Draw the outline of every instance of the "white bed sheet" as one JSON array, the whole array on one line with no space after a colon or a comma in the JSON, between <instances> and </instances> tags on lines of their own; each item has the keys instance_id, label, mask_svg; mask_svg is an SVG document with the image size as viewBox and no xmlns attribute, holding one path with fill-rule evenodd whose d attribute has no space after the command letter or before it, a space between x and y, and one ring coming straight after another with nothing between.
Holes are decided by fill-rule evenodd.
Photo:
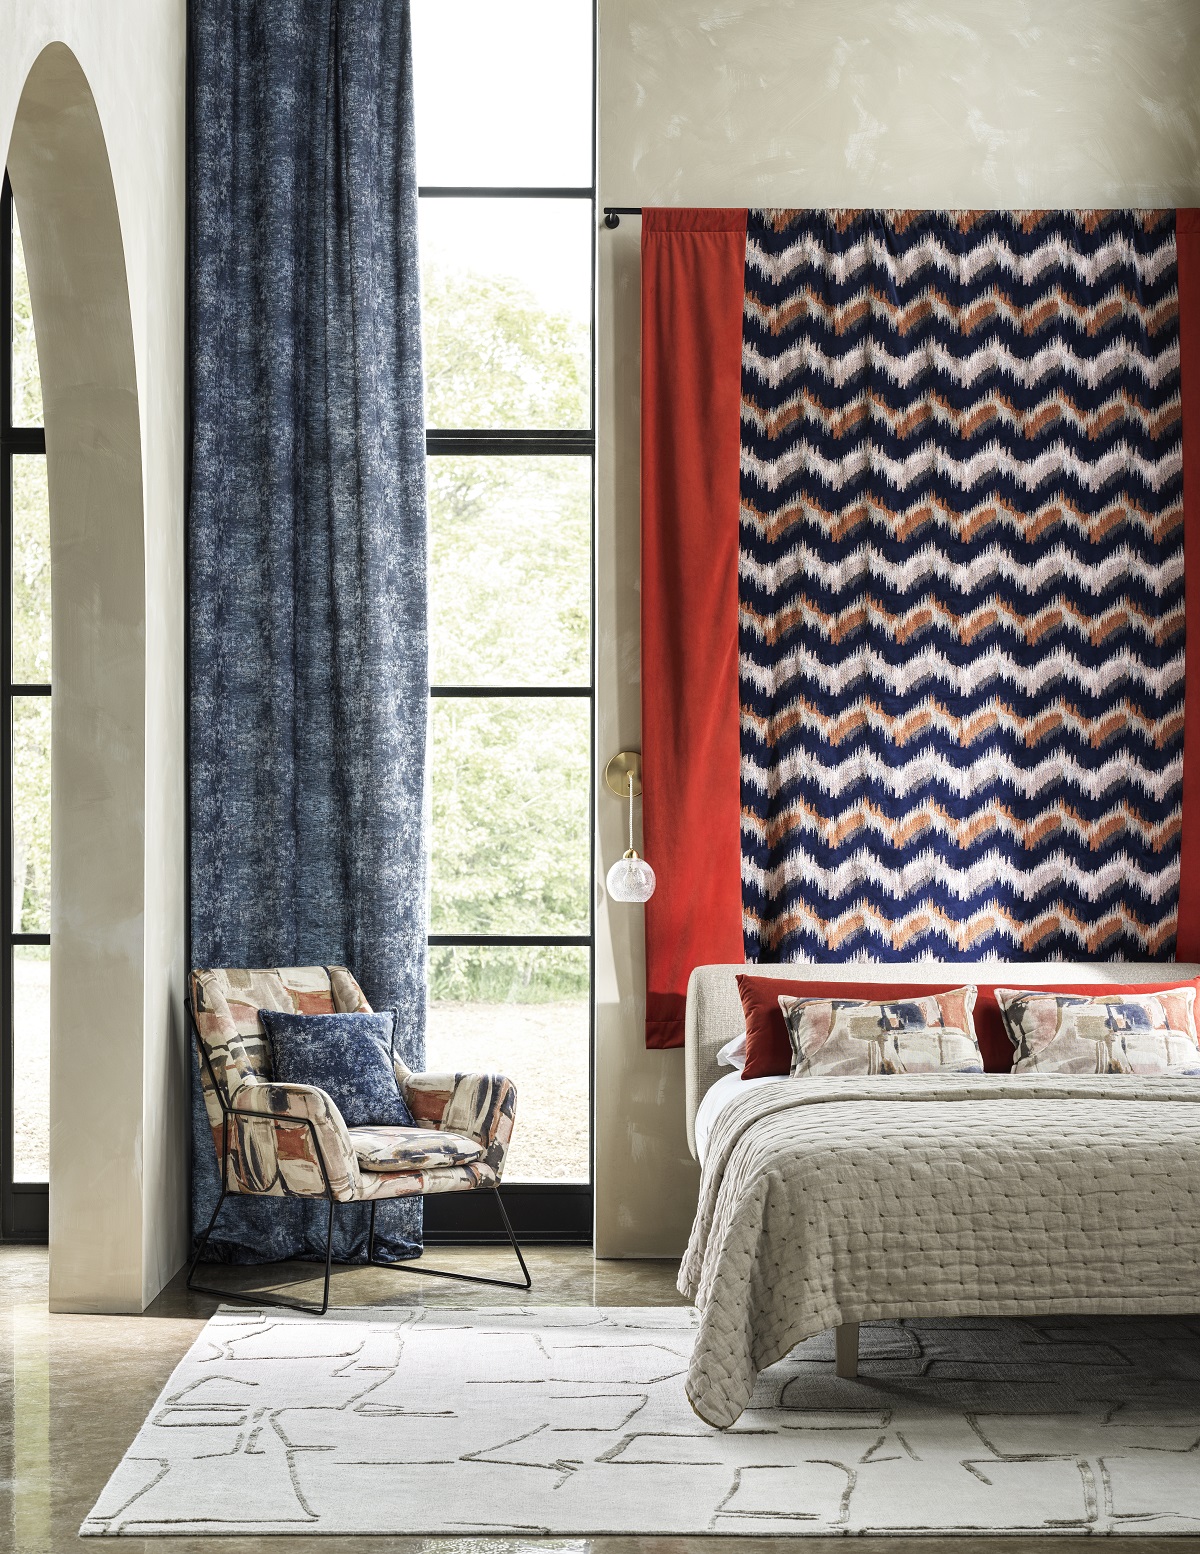
<instances>
[{"instance_id":1,"label":"white bed sheet","mask_svg":"<svg viewBox=\"0 0 1200 1554\"><path fill-rule=\"evenodd\" d=\"M714 1083L702 1099L697 1110L694 1126L698 1160L703 1165L712 1128L723 1110L737 1098L755 1088L773 1084L791 1083L787 1076L766 1076L743 1080L740 1070L728 1073Z\"/></svg>"}]
</instances>

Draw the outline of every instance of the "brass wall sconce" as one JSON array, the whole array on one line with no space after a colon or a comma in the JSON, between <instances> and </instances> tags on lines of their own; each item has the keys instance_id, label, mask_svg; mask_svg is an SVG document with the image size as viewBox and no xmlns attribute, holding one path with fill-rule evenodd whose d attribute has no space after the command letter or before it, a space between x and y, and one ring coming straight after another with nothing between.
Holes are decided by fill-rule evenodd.
<instances>
[{"instance_id":1,"label":"brass wall sconce","mask_svg":"<svg viewBox=\"0 0 1200 1554\"><path fill-rule=\"evenodd\" d=\"M643 789L640 752L622 750L609 761L605 770L605 784L617 798L627 798L629 807L629 848L608 872L605 883L612 900L625 903L645 903L654 893L656 882L654 870L634 849L633 800Z\"/></svg>"}]
</instances>

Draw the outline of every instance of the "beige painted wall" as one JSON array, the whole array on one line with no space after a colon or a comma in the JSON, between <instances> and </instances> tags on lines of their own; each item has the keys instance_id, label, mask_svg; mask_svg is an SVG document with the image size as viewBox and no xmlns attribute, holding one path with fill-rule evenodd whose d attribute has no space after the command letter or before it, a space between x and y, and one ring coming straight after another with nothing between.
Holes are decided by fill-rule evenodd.
<instances>
[{"instance_id":1,"label":"beige painted wall","mask_svg":"<svg viewBox=\"0 0 1200 1554\"><path fill-rule=\"evenodd\" d=\"M599 0L600 204L974 207L1200 205L1200 5L1194 0L604 0ZM604 873L623 848L620 806L600 789L597 876L596 1248L599 1256L666 1256L682 1250L694 1208L698 1175L685 1147L682 1053L643 1050L644 972L641 909L609 905L602 890ZM625 218L617 231L599 230L599 479L597 772L615 750L639 744L638 515L638 220Z\"/></svg>"},{"instance_id":2,"label":"beige painted wall","mask_svg":"<svg viewBox=\"0 0 1200 1554\"><path fill-rule=\"evenodd\" d=\"M0 161L7 161L19 102L32 68L48 44L66 43L87 80L111 168L112 190L104 197L104 164L77 152L69 124L43 166L39 126L52 120L62 95L51 76L37 76L12 143L14 189L30 255L35 321L64 372L46 386L54 561L56 707L51 1090L51 1307L59 1310L140 1311L180 1265L186 1249L187 1069L181 1005L184 969L183 610L184 0L6 0L0 31ZM100 281L122 262L128 286L127 310ZM73 332L58 327L74 308L89 335L87 361ZM100 229L115 193L120 252ZM70 113L92 114L85 94ZM79 179L77 214L68 183ZM60 55L63 83L72 73Z\"/></svg>"}]
</instances>

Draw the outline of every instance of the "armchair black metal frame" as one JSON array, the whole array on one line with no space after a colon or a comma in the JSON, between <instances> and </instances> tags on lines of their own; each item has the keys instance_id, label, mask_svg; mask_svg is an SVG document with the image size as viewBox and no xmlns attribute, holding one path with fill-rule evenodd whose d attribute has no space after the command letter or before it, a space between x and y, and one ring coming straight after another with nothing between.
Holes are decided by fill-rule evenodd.
<instances>
[{"instance_id":1,"label":"armchair black metal frame","mask_svg":"<svg viewBox=\"0 0 1200 1554\"><path fill-rule=\"evenodd\" d=\"M232 1194L227 1182L230 1148L230 1123L236 1109L230 1104L216 1078L210 1058L196 1031L196 1045L222 1109L221 1192L211 1217L197 1244L188 1268L186 1288L190 1291L259 1306L270 1306L323 1316L328 1310L332 1264L334 1213L337 1204L316 1128L311 1119L300 1118L284 1113L255 1111L241 1114L247 1118L307 1127L321 1172L325 1192L310 1197L317 1202L322 1197L329 1202L322 1304L290 1300L257 1292L241 1292L195 1282L195 1273L226 1198ZM497 1187L469 1189L492 1192L507 1236L520 1266L524 1279L515 1281L418 1266L415 1261L383 1262L374 1256L376 1199L370 1201L367 1262L342 1263L338 1266L373 1267L504 1288L528 1290L533 1282ZM188 1011L195 1029L195 1014L188 999ZM268 1194L245 1194L245 1196L273 1196Z\"/></svg>"}]
</instances>

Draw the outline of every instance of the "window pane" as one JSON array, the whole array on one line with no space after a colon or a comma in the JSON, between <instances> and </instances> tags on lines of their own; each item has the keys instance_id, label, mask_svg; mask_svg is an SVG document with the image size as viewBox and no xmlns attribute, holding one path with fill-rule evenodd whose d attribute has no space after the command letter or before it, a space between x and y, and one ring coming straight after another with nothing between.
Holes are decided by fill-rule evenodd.
<instances>
[{"instance_id":1,"label":"window pane","mask_svg":"<svg viewBox=\"0 0 1200 1554\"><path fill-rule=\"evenodd\" d=\"M432 931L436 933L585 933L589 931L589 844L588 803L590 703L585 699L487 699L435 698L432 705L433 764Z\"/></svg>"},{"instance_id":2,"label":"window pane","mask_svg":"<svg viewBox=\"0 0 1200 1554\"><path fill-rule=\"evenodd\" d=\"M428 460L431 524L431 681L438 685L587 685L590 681L590 459L576 457L438 456Z\"/></svg>"},{"instance_id":3,"label":"window pane","mask_svg":"<svg viewBox=\"0 0 1200 1554\"><path fill-rule=\"evenodd\" d=\"M49 696L22 696L13 698L13 921L16 932L45 933L50 932L50 772L51 708Z\"/></svg>"},{"instance_id":4,"label":"window pane","mask_svg":"<svg viewBox=\"0 0 1200 1554\"><path fill-rule=\"evenodd\" d=\"M585 948L527 949L432 947L430 954L426 1068L431 1072L503 1072L517 1087L516 1124L504 1174L505 1181L589 1180L589 953Z\"/></svg>"},{"instance_id":5,"label":"window pane","mask_svg":"<svg viewBox=\"0 0 1200 1554\"><path fill-rule=\"evenodd\" d=\"M417 0L412 9L418 180L425 185L589 186L592 181L592 9L590 0L505 0Z\"/></svg>"},{"instance_id":6,"label":"window pane","mask_svg":"<svg viewBox=\"0 0 1200 1554\"><path fill-rule=\"evenodd\" d=\"M12 417L14 426L40 426L43 422L41 384L25 260L14 203L13 210L13 304Z\"/></svg>"},{"instance_id":7,"label":"window pane","mask_svg":"<svg viewBox=\"0 0 1200 1554\"><path fill-rule=\"evenodd\" d=\"M50 1009L50 949L45 946L17 946L13 948L14 1126L13 1180L19 1182L44 1182L48 1180L48 1109Z\"/></svg>"},{"instance_id":8,"label":"window pane","mask_svg":"<svg viewBox=\"0 0 1200 1554\"><path fill-rule=\"evenodd\" d=\"M12 559L13 567L12 630L12 681L19 684L41 684L50 682L51 642L50 543L46 456L14 456L12 463L13 507Z\"/></svg>"},{"instance_id":9,"label":"window pane","mask_svg":"<svg viewBox=\"0 0 1200 1554\"><path fill-rule=\"evenodd\" d=\"M590 426L591 206L587 201L431 199L421 202L420 233L423 270L427 424L433 428L566 429Z\"/></svg>"}]
</instances>

